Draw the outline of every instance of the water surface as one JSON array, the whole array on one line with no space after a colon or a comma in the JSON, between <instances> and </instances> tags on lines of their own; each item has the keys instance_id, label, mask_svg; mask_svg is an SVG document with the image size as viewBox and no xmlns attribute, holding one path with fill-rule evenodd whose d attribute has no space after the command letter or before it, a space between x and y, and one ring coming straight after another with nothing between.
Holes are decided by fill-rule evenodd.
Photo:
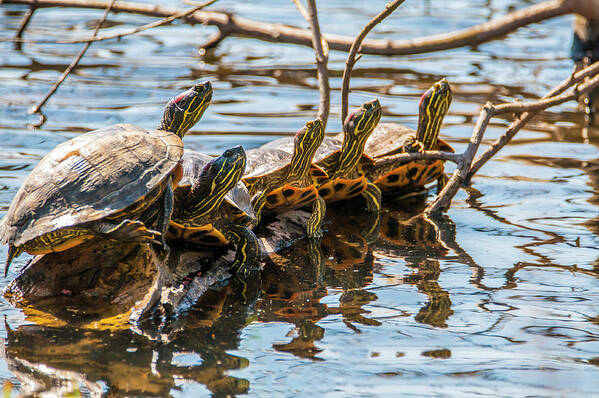
<instances>
[{"instance_id":1,"label":"water surface","mask_svg":"<svg viewBox=\"0 0 599 398\"><path fill-rule=\"evenodd\" d=\"M599 130L585 127L575 104L569 103L543 113L475 177L471 188L460 192L446 216L439 220L406 222L414 209L396 206L384 213L380 239L370 246L348 225L334 226L323 243L324 264L316 270L300 244L267 263L259 279L218 284L183 317L168 340L160 344L133 330L111 331L41 324L36 317L1 301L0 310L7 322L0 327L6 345L5 358L0 361L0 378L16 392L60 394L78 387L83 395L105 393L136 396L248 394L254 396L370 396L403 394L407 396L569 396L595 393L599 387L599 282L598 278ZM311 48L230 37L212 51L198 53L198 46L214 31L211 27L175 25L92 46L80 65L43 109L47 121L38 128L39 116L26 113L47 91L82 45L25 44L20 51L4 41L0 46L0 217L4 214L21 183L40 158L58 144L78 134L122 121L150 128L157 126L165 101L200 79L210 79L215 89L213 102L203 119L184 139L187 147L215 154L240 142L248 149L297 130L316 113L319 98ZM572 17L563 17L521 29L502 41L440 53L399 57L363 56L354 71L350 107L377 96L384 107L384 121L416 126L418 97L432 82L447 76L455 96L441 135L459 151L465 148L480 106L487 101L537 98L570 74L573 65L568 58ZM453 2L409 1L373 32L372 37L401 39L445 32L476 24L531 4L525 0L493 1L462 0ZM29 39L87 37L102 11L47 9L36 13L25 37ZM319 3L322 31L354 35L386 2L352 3L336 0ZM221 0L213 6L253 19L307 26L289 1L279 0L263 2ZM329 132L339 132L340 86L346 54L331 52L329 65L333 90ZM13 36L26 9L17 6L0 7L0 38ZM122 14L109 16L110 33L152 21L145 17ZM497 119L487 132L486 143L502 133L509 120ZM14 278L29 258L21 255L0 287Z\"/></svg>"}]
</instances>

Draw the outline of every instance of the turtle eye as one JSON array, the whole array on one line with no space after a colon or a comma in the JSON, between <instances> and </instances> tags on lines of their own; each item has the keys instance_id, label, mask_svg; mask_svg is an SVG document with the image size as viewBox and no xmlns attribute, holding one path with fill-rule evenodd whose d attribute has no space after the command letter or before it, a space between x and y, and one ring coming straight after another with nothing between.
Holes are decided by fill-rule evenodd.
<instances>
[{"instance_id":1,"label":"turtle eye","mask_svg":"<svg viewBox=\"0 0 599 398\"><path fill-rule=\"evenodd\" d=\"M231 149L227 149L223 154L223 156L227 157L231 157L233 155L233 151Z\"/></svg>"},{"instance_id":2,"label":"turtle eye","mask_svg":"<svg viewBox=\"0 0 599 398\"><path fill-rule=\"evenodd\" d=\"M309 130L310 129L313 127L313 123L312 121L308 121L306 124L306 126Z\"/></svg>"}]
</instances>

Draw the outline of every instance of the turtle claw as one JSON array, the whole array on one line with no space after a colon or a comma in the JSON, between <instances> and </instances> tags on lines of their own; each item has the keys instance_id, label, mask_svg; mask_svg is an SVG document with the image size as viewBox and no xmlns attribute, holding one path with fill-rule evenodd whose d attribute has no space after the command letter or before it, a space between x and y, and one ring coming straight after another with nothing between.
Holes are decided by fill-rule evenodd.
<instances>
[{"instance_id":1,"label":"turtle claw","mask_svg":"<svg viewBox=\"0 0 599 398\"><path fill-rule=\"evenodd\" d=\"M124 220L118 225L103 233L109 238L121 241L142 242L146 243L150 242L154 242L158 239L161 239L162 235L160 232L148 229L143 222L138 221Z\"/></svg>"}]
</instances>

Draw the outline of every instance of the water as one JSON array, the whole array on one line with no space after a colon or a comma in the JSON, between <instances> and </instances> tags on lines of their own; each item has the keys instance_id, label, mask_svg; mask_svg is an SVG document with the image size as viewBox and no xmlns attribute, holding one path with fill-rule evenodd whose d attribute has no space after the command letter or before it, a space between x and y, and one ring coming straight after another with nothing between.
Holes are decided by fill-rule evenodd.
<instances>
[{"instance_id":1,"label":"water","mask_svg":"<svg viewBox=\"0 0 599 398\"><path fill-rule=\"evenodd\" d=\"M0 378L15 390L60 395L78 388L82 395L102 393L142 396L183 396L236 394L290 396L368 396L385 395L428 396L557 396L594 394L599 386L598 241L598 130L584 128L582 116L570 102L541 115L475 177L472 187L459 193L445 219L429 222L397 223L409 216L393 208L385 216L380 240L369 246L347 226L334 226L323 243L324 265L317 269L306 259L301 245L279 255L244 286L234 280L214 287L182 318L166 342L161 344L135 331L80 327L44 320L37 314L14 307L3 300L0 309L6 320L0 331L6 342L6 357L0 361ZM214 50L200 55L197 45L214 32L214 28L176 24L121 39L92 45L77 71L71 75L43 109L47 122L36 129L40 117L26 113L45 93L82 45L25 44L21 52L2 42L0 61L0 209L3 215L26 175L43 155L59 143L82 132L120 122L154 128L166 100L199 79L210 79L215 89L214 101L198 126L184 139L187 147L215 154L239 142L250 149L283 134L291 134L316 113L318 100L311 48L229 37ZM518 30L506 39L467 49L407 57L362 57L353 75L350 107L377 96L384 107L384 121L416 126L418 96L434 81L447 76L455 96L441 135L460 152L465 147L480 105L489 100L534 99L568 76L573 66L568 58L572 17L564 17ZM373 32L372 37L403 39L463 28L529 5L528 1L460 1L454 2L408 2ZM25 36L29 39L88 37L101 11L49 9L37 12ZM319 2L322 31L353 35L385 4L381 0L370 6L338 1ZM221 1L212 7L259 20L306 26L290 2L279 0L266 3ZM346 54L332 51L329 63L333 91L329 132L340 131L340 84ZM0 11L0 37L13 36L25 9L4 5ZM111 14L109 32L150 22L146 17ZM500 135L510 120L496 119L487 132L485 143ZM19 257L1 286L5 286L27 262L27 256Z\"/></svg>"}]
</instances>

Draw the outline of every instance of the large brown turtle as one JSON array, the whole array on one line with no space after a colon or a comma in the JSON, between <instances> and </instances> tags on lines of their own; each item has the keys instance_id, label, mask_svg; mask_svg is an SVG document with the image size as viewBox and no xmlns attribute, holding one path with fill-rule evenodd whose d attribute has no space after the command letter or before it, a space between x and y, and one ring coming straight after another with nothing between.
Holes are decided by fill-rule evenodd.
<instances>
[{"instance_id":1,"label":"large brown turtle","mask_svg":"<svg viewBox=\"0 0 599 398\"><path fill-rule=\"evenodd\" d=\"M160 238L165 246L164 237L173 207L173 190L182 175L180 163L183 152L182 137L200 118L211 101L212 88L209 82L195 85L168 102L158 130L148 130L128 124L119 124L87 133L62 143L41 159L26 179L13 200L6 215L0 222L0 243L9 245L5 269L5 275L12 260L24 251L35 255L66 250L97 236L120 240L148 242ZM148 229L155 225L158 232Z\"/></svg>"}]
</instances>

